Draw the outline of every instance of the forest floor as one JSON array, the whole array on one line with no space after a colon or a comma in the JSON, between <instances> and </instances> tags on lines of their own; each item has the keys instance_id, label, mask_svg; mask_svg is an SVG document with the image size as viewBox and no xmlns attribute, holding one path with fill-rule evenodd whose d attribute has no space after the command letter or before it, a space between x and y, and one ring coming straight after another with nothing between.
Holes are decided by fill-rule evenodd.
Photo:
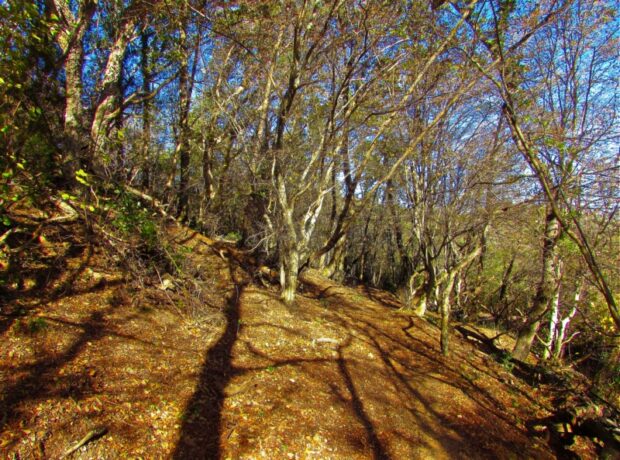
<instances>
[{"instance_id":1,"label":"forest floor","mask_svg":"<svg viewBox=\"0 0 620 460\"><path fill-rule=\"evenodd\" d=\"M493 355L456 333L451 336L451 356L443 357L438 350L439 330L428 321L400 313L398 300L387 293L362 287L343 287L312 272L306 274L295 305L287 307L278 300L277 288L260 282L206 238L178 227L169 228L170 245L185 256L184 266L197 280L191 289L177 284L172 277L161 277L162 283L130 281L118 267L118 257L68 226L60 225L43 234L21 263L27 282L4 299L0 319L0 458L63 458L97 459L116 458L328 459L557 458L543 437L530 435L528 424L551 414L550 394L544 384L532 386L518 378ZM592 446L584 442L573 447L584 458L594 457ZM83 439L84 445L70 452Z\"/></svg>"}]
</instances>

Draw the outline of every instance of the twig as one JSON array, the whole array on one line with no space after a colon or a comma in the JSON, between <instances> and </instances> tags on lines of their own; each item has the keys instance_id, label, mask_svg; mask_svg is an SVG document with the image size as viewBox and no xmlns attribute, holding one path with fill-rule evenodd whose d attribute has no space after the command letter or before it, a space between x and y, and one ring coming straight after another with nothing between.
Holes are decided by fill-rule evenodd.
<instances>
[{"instance_id":1,"label":"twig","mask_svg":"<svg viewBox=\"0 0 620 460\"><path fill-rule=\"evenodd\" d=\"M320 337L312 340L313 345L315 345L318 343L329 343L337 345L340 345L340 341L339 341L336 339L324 337Z\"/></svg>"},{"instance_id":2,"label":"twig","mask_svg":"<svg viewBox=\"0 0 620 460\"><path fill-rule=\"evenodd\" d=\"M160 201L153 197L137 189L130 186L125 186L124 189L128 192L137 197L151 204L155 210L159 212L162 216L166 218L174 221L178 223L178 220L172 215L167 212L164 205Z\"/></svg>"},{"instance_id":3,"label":"twig","mask_svg":"<svg viewBox=\"0 0 620 460\"><path fill-rule=\"evenodd\" d=\"M79 214L77 210L68 203L62 200L52 197L51 200L54 205L65 214L47 219L43 224L60 223L67 223L74 222L78 220Z\"/></svg>"},{"instance_id":4,"label":"twig","mask_svg":"<svg viewBox=\"0 0 620 460\"><path fill-rule=\"evenodd\" d=\"M10 229L5 232L5 233L0 236L0 245L4 244L4 243L9 236L13 233L15 229L13 228Z\"/></svg>"},{"instance_id":5,"label":"twig","mask_svg":"<svg viewBox=\"0 0 620 460\"><path fill-rule=\"evenodd\" d=\"M92 441L99 438L107 433L108 430L107 427L99 427L92 430L88 433L79 441L72 447L65 452L60 458L62 459L67 457L76 451L83 446Z\"/></svg>"}]
</instances>

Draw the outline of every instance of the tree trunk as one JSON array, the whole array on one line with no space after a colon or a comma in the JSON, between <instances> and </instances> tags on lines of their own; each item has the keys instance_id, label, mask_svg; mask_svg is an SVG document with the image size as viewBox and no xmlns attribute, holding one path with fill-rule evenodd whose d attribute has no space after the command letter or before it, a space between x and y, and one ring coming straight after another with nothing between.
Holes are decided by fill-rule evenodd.
<instances>
[{"instance_id":1,"label":"tree trunk","mask_svg":"<svg viewBox=\"0 0 620 460\"><path fill-rule=\"evenodd\" d=\"M542 256L542 262L541 277L530 309L527 315L526 322L519 332L515 346L513 350L513 357L524 362L527 359L534 339L539 329L541 320L548 310L549 306L555 287L555 272L554 267L556 260L557 241L561 233L561 228L553 210L548 205L546 214Z\"/></svg>"},{"instance_id":2,"label":"tree trunk","mask_svg":"<svg viewBox=\"0 0 620 460\"><path fill-rule=\"evenodd\" d=\"M291 304L294 300L296 292L299 272L299 239L293 216L294 210L289 202L286 186L283 178L277 170L276 175L276 183L278 199L280 242L279 247L280 269L281 299L287 304Z\"/></svg>"},{"instance_id":3,"label":"tree trunk","mask_svg":"<svg viewBox=\"0 0 620 460\"><path fill-rule=\"evenodd\" d=\"M426 274L425 281L423 288L420 292L421 296L415 311L416 315L422 317L425 315L429 300L431 299L435 292L438 282L435 272L435 268L433 265L433 259L428 249L425 244L421 252L423 252L424 268Z\"/></svg>"},{"instance_id":4,"label":"tree trunk","mask_svg":"<svg viewBox=\"0 0 620 460\"><path fill-rule=\"evenodd\" d=\"M542 357L544 360L548 360L551 356L554 349L558 346L561 348L561 341L558 345L558 340L563 340L558 337L560 324L560 292L562 273L561 261L557 260L555 264L555 287L550 304L549 324L547 341L543 342L545 346Z\"/></svg>"},{"instance_id":5,"label":"tree trunk","mask_svg":"<svg viewBox=\"0 0 620 460\"><path fill-rule=\"evenodd\" d=\"M343 234L338 240L331 251L320 256L319 263L320 269L325 276L341 283L344 279L344 265L346 250L346 234ZM330 228L334 229L337 225L338 209L339 193L338 189L339 187L336 168L332 168L331 193L332 199L330 215ZM343 134L345 137L341 151L343 155L348 155L347 150L348 149L347 134Z\"/></svg>"},{"instance_id":6,"label":"tree trunk","mask_svg":"<svg viewBox=\"0 0 620 460\"><path fill-rule=\"evenodd\" d=\"M346 237L343 236L333 248L329 261L323 270L323 275L338 282L342 282L344 279L344 264L346 249Z\"/></svg>"},{"instance_id":7,"label":"tree trunk","mask_svg":"<svg viewBox=\"0 0 620 460\"><path fill-rule=\"evenodd\" d=\"M81 98L82 94L82 81L83 49L80 37L80 43L68 51L65 66L65 95L66 101L64 127L67 141L66 160L66 169L65 173L73 177L76 170L82 167L81 160L82 155L81 150L81 136L83 132L83 125Z\"/></svg>"},{"instance_id":8,"label":"tree trunk","mask_svg":"<svg viewBox=\"0 0 620 460\"><path fill-rule=\"evenodd\" d=\"M299 259L299 252L293 247L288 247L281 256L280 272L281 292L281 298L287 305L291 305L294 301L298 283Z\"/></svg>"},{"instance_id":9,"label":"tree trunk","mask_svg":"<svg viewBox=\"0 0 620 460\"><path fill-rule=\"evenodd\" d=\"M293 220L293 210L289 208L282 209L282 219L283 221L279 252L280 252L280 271L281 299L288 305L292 304L294 300L297 288L299 269L299 259L298 242L297 234Z\"/></svg>"},{"instance_id":10,"label":"tree trunk","mask_svg":"<svg viewBox=\"0 0 620 460\"><path fill-rule=\"evenodd\" d=\"M82 97L82 77L83 49L80 43L80 46L75 46L68 52L65 64L65 94L66 98L65 119L65 129L72 131L77 134L82 118L81 95Z\"/></svg>"},{"instance_id":11,"label":"tree trunk","mask_svg":"<svg viewBox=\"0 0 620 460\"><path fill-rule=\"evenodd\" d=\"M498 300L497 302L502 310L506 307L505 306L510 280L511 275L514 267L514 263L516 259L516 254L513 254L506 268L503 273L502 278L501 284L498 293Z\"/></svg>"},{"instance_id":12,"label":"tree trunk","mask_svg":"<svg viewBox=\"0 0 620 460\"><path fill-rule=\"evenodd\" d=\"M188 206L189 200L190 132L189 117L191 101L198 64L198 58L200 47L200 27L195 36L195 41L190 49L188 38L190 27L189 11L184 5L182 14L184 16L180 26L181 41L180 46L179 93L179 112L177 150L179 161L179 181L178 196L177 217L184 221L189 220L189 211ZM194 56L190 69L190 55Z\"/></svg>"},{"instance_id":13,"label":"tree trunk","mask_svg":"<svg viewBox=\"0 0 620 460\"><path fill-rule=\"evenodd\" d=\"M125 53L127 47L132 40L134 32L136 19L132 18L123 23L117 37L111 47L104 72L104 76L102 82L102 98L96 108L90 130L93 149L93 161L95 165L105 164L109 161L108 142L108 135L110 123L115 117L120 109L122 102L118 100L117 84L119 79L122 68L122 63Z\"/></svg>"},{"instance_id":14,"label":"tree trunk","mask_svg":"<svg viewBox=\"0 0 620 460\"><path fill-rule=\"evenodd\" d=\"M570 310L569 314L560 321L555 346L553 350L553 355L555 360L561 360L563 353L565 344L569 342L576 334L567 339L565 338L568 330L568 327L574 316L576 315L578 306L581 299L583 284L583 278L579 278L576 285L572 309Z\"/></svg>"},{"instance_id":15,"label":"tree trunk","mask_svg":"<svg viewBox=\"0 0 620 460\"><path fill-rule=\"evenodd\" d=\"M122 58L120 71L119 71L115 89L118 108L117 108L113 126L110 136L114 140L115 146L115 167L113 171L113 176L116 180L129 182L131 177L131 173L126 156L125 142L123 142L124 108L122 103L124 95L123 81L124 61Z\"/></svg>"},{"instance_id":16,"label":"tree trunk","mask_svg":"<svg viewBox=\"0 0 620 460\"><path fill-rule=\"evenodd\" d=\"M577 311L576 305L575 307L574 305L569 314L560 321L556 339L553 350L553 359L558 361L562 358L564 347L576 334L567 339L565 338L570 322L575 315Z\"/></svg>"},{"instance_id":17,"label":"tree trunk","mask_svg":"<svg viewBox=\"0 0 620 460\"><path fill-rule=\"evenodd\" d=\"M177 217L184 221L187 216L187 209L189 197L189 192L188 188L189 180L189 165L190 161L189 144L189 104L190 100L189 63L189 50L186 36L187 22L181 28L181 59L179 71L179 103L178 108L179 116L177 130L177 141L176 150L179 161L179 177L177 211L176 212Z\"/></svg>"},{"instance_id":18,"label":"tree trunk","mask_svg":"<svg viewBox=\"0 0 620 460\"><path fill-rule=\"evenodd\" d=\"M534 147L523 132L514 108L513 96L508 89L510 85L504 85L505 90L503 94L504 101L503 110L509 123L515 143L537 178L547 198L549 206L555 211L556 219L561 220L561 225L565 233L577 246L592 275L595 285L605 299L611 316L617 328L620 329L620 310L614 295L594 253L589 240L582 227L582 223L578 217L578 212L567 212L566 217L562 216L560 208L562 204L569 205L566 198L558 199L563 196L556 191L553 186L552 175L547 166L541 159ZM572 222L574 230L568 225Z\"/></svg>"},{"instance_id":19,"label":"tree trunk","mask_svg":"<svg viewBox=\"0 0 620 460\"><path fill-rule=\"evenodd\" d=\"M440 307L441 313L441 330L440 343L441 351L444 356L448 356L449 352L449 331L450 309L450 297L453 289L455 278L459 270L454 270L449 274L442 298Z\"/></svg>"},{"instance_id":20,"label":"tree trunk","mask_svg":"<svg viewBox=\"0 0 620 460\"><path fill-rule=\"evenodd\" d=\"M201 213L205 215L211 202L215 196L215 192L213 170L213 153L214 141L210 133L204 134L203 145L203 157L202 161L203 183L203 196L201 208Z\"/></svg>"},{"instance_id":21,"label":"tree trunk","mask_svg":"<svg viewBox=\"0 0 620 460\"><path fill-rule=\"evenodd\" d=\"M415 310L415 314L420 317L422 318L426 314L427 306L427 301L428 297L426 291L426 290L422 292L422 296L419 299L416 306Z\"/></svg>"},{"instance_id":22,"label":"tree trunk","mask_svg":"<svg viewBox=\"0 0 620 460\"><path fill-rule=\"evenodd\" d=\"M148 42L149 36L145 30L141 35L141 60L142 84L142 90L144 98L142 105L142 124L140 162L142 166L141 185L143 190L148 193L151 187L150 166L150 160L149 155L151 136L151 98L146 96L151 92L151 77L149 59L149 44Z\"/></svg>"},{"instance_id":23,"label":"tree trunk","mask_svg":"<svg viewBox=\"0 0 620 460\"><path fill-rule=\"evenodd\" d=\"M426 312L426 293L427 275L425 271L412 273L409 278L406 287L404 288L406 292L405 305L405 309L414 310L416 315L423 317Z\"/></svg>"},{"instance_id":24,"label":"tree trunk","mask_svg":"<svg viewBox=\"0 0 620 460\"><path fill-rule=\"evenodd\" d=\"M268 148L268 123L269 105L272 93L272 85L274 80L273 76L276 68L280 47L284 33L285 27L281 27L274 48L274 52L265 80L265 86L262 101L258 110L258 125L256 135L255 146L254 150L257 161L262 161L264 153Z\"/></svg>"},{"instance_id":25,"label":"tree trunk","mask_svg":"<svg viewBox=\"0 0 620 460\"><path fill-rule=\"evenodd\" d=\"M82 96L83 84L82 77L84 50L83 45L83 38L90 20L95 10L95 5L89 1L77 2L78 11L74 14L68 1L62 0L54 0L53 3L58 17L62 19L62 27L58 32L56 40L62 52L65 56L64 68L65 72L65 96L64 129L66 144L64 151L64 158L63 173L67 179L72 180L75 176L75 171L83 166L82 162L86 159L83 147L84 123L82 105Z\"/></svg>"},{"instance_id":26,"label":"tree trunk","mask_svg":"<svg viewBox=\"0 0 620 460\"><path fill-rule=\"evenodd\" d=\"M394 237L400 261L400 267L396 268L399 270L396 283L398 285L408 278L412 270L412 263L404 243L403 234L400 218L400 214L397 209L397 203L394 197L394 187L393 180L389 179L386 184L386 190L385 194L386 198L386 205L390 213L391 223L391 230Z\"/></svg>"},{"instance_id":27,"label":"tree trunk","mask_svg":"<svg viewBox=\"0 0 620 460\"><path fill-rule=\"evenodd\" d=\"M449 331L450 309L450 299L454 286L456 278L463 269L477 258L482 253L482 243L477 246L467 255L461 258L461 260L447 272L443 272L437 279L437 286L447 277L446 286L443 293L440 306L441 316L441 328L440 345L443 356L447 356L449 352Z\"/></svg>"},{"instance_id":28,"label":"tree trunk","mask_svg":"<svg viewBox=\"0 0 620 460\"><path fill-rule=\"evenodd\" d=\"M559 287L555 292L552 299L550 306L548 337L546 342L544 342L545 347L544 348L542 356L543 360L547 360L550 358L552 349L553 349L557 341L558 326L559 318L559 306L560 292Z\"/></svg>"}]
</instances>

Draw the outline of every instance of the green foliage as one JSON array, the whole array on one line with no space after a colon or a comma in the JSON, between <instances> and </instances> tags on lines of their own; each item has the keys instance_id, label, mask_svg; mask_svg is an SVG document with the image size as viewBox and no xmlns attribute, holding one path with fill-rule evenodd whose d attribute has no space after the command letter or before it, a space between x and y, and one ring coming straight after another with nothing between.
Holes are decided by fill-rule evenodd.
<instances>
[{"instance_id":1,"label":"green foliage","mask_svg":"<svg viewBox=\"0 0 620 460\"><path fill-rule=\"evenodd\" d=\"M45 330L48 326L48 324L44 318L38 317L39 318L34 318L29 320L27 324L28 330L29 332L34 334L35 333Z\"/></svg>"},{"instance_id":2,"label":"green foliage","mask_svg":"<svg viewBox=\"0 0 620 460\"><path fill-rule=\"evenodd\" d=\"M3 172L0 181L0 225L7 227L11 227L11 221L7 214L7 208L9 204L15 200L18 197L12 193L11 180L13 176L13 172L10 169Z\"/></svg>"},{"instance_id":3,"label":"green foliage","mask_svg":"<svg viewBox=\"0 0 620 460\"><path fill-rule=\"evenodd\" d=\"M226 234L224 238L227 240L237 243L242 240L242 236L240 232L238 231L231 231Z\"/></svg>"},{"instance_id":4,"label":"green foliage","mask_svg":"<svg viewBox=\"0 0 620 460\"><path fill-rule=\"evenodd\" d=\"M566 257L579 257L580 255L578 245L574 241L564 234L563 234L558 242L558 246L560 250L560 253Z\"/></svg>"},{"instance_id":5,"label":"green foliage","mask_svg":"<svg viewBox=\"0 0 620 460\"><path fill-rule=\"evenodd\" d=\"M494 356L496 361L508 372L512 372L514 368L515 365L512 358L511 354L506 352L501 352L503 353L499 353Z\"/></svg>"},{"instance_id":6,"label":"green foliage","mask_svg":"<svg viewBox=\"0 0 620 460\"><path fill-rule=\"evenodd\" d=\"M18 201L22 198L22 192L16 185L16 179L25 168L25 162L16 161L14 156L7 158L7 164L0 177L0 231L2 227L10 228L12 224L11 220L8 214L8 210L10 206Z\"/></svg>"},{"instance_id":7,"label":"green foliage","mask_svg":"<svg viewBox=\"0 0 620 460\"><path fill-rule=\"evenodd\" d=\"M612 369L611 375L612 375L610 382L610 387L617 389L617 390L620 389L620 363L617 363Z\"/></svg>"},{"instance_id":8,"label":"green foliage","mask_svg":"<svg viewBox=\"0 0 620 460\"><path fill-rule=\"evenodd\" d=\"M76 171L75 175L76 181L85 186L90 186L89 179L89 175L82 169L80 169Z\"/></svg>"},{"instance_id":9,"label":"green foliage","mask_svg":"<svg viewBox=\"0 0 620 460\"><path fill-rule=\"evenodd\" d=\"M148 247L154 247L157 243L158 237L157 226L151 214L147 208L143 207L139 200L133 196L120 190L117 190L118 195L112 206L116 213L116 215L112 222L115 228L125 235L132 235L137 234Z\"/></svg>"},{"instance_id":10,"label":"green foliage","mask_svg":"<svg viewBox=\"0 0 620 460\"><path fill-rule=\"evenodd\" d=\"M57 105L60 91L59 81L56 77L57 69L53 64L57 53L51 36L56 22L53 17L48 17L39 8L36 2L17 1L0 4L0 86L0 169L4 170L16 161L23 164L26 159L29 164L28 172L30 176L37 174L36 183L43 186L55 171L53 156L56 151L52 134L56 130L52 125L59 124L60 120L53 108Z\"/></svg>"},{"instance_id":11,"label":"green foliage","mask_svg":"<svg viewBox=\"0 0 620 460\"><path fill-rule=\"evenodd\" d=\"M141 215L141 220L139 224L140 231L140 235L144 241L148 242L149 244L153 244L157 237L157 227L155 223L152 219L148 218L144 218L144 215Z\"/></svg>"}]
</instances>

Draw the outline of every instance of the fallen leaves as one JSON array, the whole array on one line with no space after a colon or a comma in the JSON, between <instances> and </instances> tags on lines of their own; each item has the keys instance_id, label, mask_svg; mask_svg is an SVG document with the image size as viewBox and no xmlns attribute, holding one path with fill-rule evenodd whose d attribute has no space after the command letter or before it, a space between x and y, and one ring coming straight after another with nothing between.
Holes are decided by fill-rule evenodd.
<instances>
[{"instance_id":1,"label":"fallen leaves","mask_svg":"<svg viewBox=\"0 0 620 460\"><path fill-rule=\"evenodd\" d=\"M485 447L501 458L504 445L512 445L525 455L545 457L545 448L533 446L513 420L523 420L531 404L523 398L511 408L505 387L493 376L502 374L494 368L483 374L474 372L474 365L487 370L494 366L455 339L454 350L467 357L462 367L437 359L435 329L420 320L408 325L409 319L391 314L391 310L355 291L311 275L310 279L320 293L329 288L329 299L315 299L310 284L293 309L284 308L272 290L249 285L241 296L233 343L227 348L220 342L227 325L224 309L214 309L211 317L179 318L178 312L164 308L163 294L156 286L147 292L139 292L141 308L133 300L111 307L107 301L114 289L103 284L99 292L82 291L45 305L40 312L54 325L44 335L25 337L9 333L0 336L0 365L2 389L23 381L24 396L12 402L13 416L8 418L0 436L0 456L33 452L43 438L47 457L57 457L93 426L106 424L110 434L83 447L86 458L106 458L122 455L133 458L170 458L183 434L189 448L203 453L216 447L203 443L217 435L220 458L354 459L369 458L383 450L394 458L417 458L422 444L428 448L424 453L440 459L450 453L463 457ZM228 263L209 250L200 255L187 253L209 272L204 287L220 308L233 290ZM91 286L98 272L110 279L123 279L96 256L86 280ZM326 343L312 343L313 338L330 338ZM197 432L188 432L188 420ZM373 292L373 298L381 298L381 292ZM78 266L80 258L67 265Z\"/></svg>"}]
</instances>

